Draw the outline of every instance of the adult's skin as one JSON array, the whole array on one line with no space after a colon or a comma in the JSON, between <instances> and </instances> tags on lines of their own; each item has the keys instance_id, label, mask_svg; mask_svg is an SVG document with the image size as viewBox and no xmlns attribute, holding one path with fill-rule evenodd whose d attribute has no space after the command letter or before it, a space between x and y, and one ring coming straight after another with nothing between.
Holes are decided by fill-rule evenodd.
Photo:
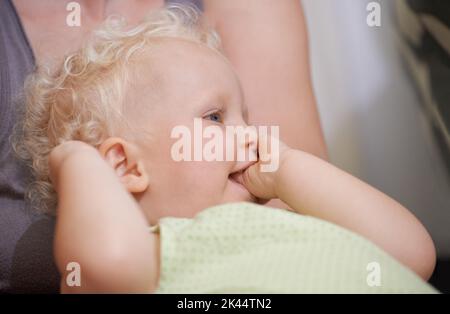
<instances>
[{"instance_id":1,"label":"adult's skin","mask_svg":"<svg viewBox=\"0 0 450 314\"><path fill-rule=\"evenodd\" d=\"M164 6L164 0L81 0L77 0L81 8L81 26L71 27L66 24L66 17L70 12L66 10L67 4L72 0L42 0L38 1L16 0L12 0L21 20L24 29L33 51L37 64L44 64L48 66L52 66L58 64L63 58L67 54L80 48L83 42L89 35L91 31L101 24L104 18L112 14L119 14L125 17L130 26L137 23L151 10Z\"/></svg>"},{"instance_id":2,"label":"adult's skin","mask_svg":"<svg viewBox=\"0 0 450 314\"><path fill-rule=\"evenodd\" d=\"M250 123L258 125L279 125L281 138L292 147L312 153L323 158L327 158L326 150L310 79L307 37L303 13L299 0L204 0L204 9L206 18L218 31L222 38L225 53L235 68L242 82L249 113ZM81 7L81 27L69 27L66 23L67 12L66 5L72 0L42 0L38 1L20 0L13 1L33 51L36 63L52 66L60 63L65 55L78 49L89 34L95 28L110 14L119 14L124 16L131 25L138 23L148 11L164 6L164 0L77 0ZM30 231L25 234L23 238L35 239L35 234L42 235L42 230L34 234ZM276 199L268 204L274 206L287 207ZM18 252L21 260L27 260L28 252ZM29 241L24 241L24 247L30 249ZM47 222L41 230L47 228ZM49 241L48 236L44 241ZM24 272L19 269L18 273Z\"/></svg>"}]
</instances>

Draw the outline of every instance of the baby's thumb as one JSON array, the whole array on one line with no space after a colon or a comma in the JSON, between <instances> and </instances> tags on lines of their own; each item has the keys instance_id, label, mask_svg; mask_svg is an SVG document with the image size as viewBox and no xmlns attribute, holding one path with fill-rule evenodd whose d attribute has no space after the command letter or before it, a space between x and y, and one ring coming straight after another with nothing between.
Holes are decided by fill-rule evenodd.
<instances>
[{"instance_id":1,"label":"baby's thumb","mask_svg":"<svg viewBox=\"0 0 450 314\"><path fill-rule=\"evenodd\" d=\"M249 167L244 171L242 179L243 179L243 184L247 189L250 193L259 199L263 200L267 200L271 198L265 191L264 183L261 177L260 162L254 164Z\"/></svg>"}]
</instances>

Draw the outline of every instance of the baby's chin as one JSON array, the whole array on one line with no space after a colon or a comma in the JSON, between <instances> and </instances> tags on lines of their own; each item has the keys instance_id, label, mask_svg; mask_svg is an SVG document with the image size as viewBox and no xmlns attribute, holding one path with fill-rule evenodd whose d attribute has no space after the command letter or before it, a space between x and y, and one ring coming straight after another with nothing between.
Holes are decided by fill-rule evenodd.
<instances>
[{"instance_id":1,"label":"baby's chin","mask_svg":"<svg viewBox=\"0 0 450 314\"><path fill-rule=\"evenodd\" d=\"M245 202L260 203L260 200L253 195L248 191L246 187L239 182L231 178L228 179L228 184L230 195L230 200L227 202Z\"/></svg>"}]
</instances>

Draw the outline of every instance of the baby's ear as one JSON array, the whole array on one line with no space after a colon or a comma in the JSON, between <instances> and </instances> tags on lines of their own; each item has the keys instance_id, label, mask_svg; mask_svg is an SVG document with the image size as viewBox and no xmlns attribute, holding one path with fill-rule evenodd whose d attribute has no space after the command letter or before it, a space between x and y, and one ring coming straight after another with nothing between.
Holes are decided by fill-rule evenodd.
<instances>
[{"instance_id":1,"label":"baby's ear","mask_svg":"<svg viewBox=\"0 0 450 314\"><path fill-rule=\"evenodd\" d=\"M149 180L147 172L135 146L121 138L115 137L111 137L106 140L100 145L99 150L100 153L108 164L112 167L122 183L130 193L140 193L145 191L149 185Z\"/></svg>"}]
</instances>

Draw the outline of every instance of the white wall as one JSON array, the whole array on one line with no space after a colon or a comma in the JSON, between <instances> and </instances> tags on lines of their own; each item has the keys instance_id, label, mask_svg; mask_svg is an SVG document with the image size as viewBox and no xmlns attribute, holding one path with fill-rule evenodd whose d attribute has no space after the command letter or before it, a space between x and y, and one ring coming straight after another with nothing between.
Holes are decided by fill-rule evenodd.
<instances>
[{"instance_id":1,"label":"white wall","mask_svg":"<svg viewBox=\"0 0 450 314\"><path fill-rule=\"evenodd\" d=\"M380 1L382 9L382 25L378 28L369 28L366 23L368 0L303 0L309 31L313 79L321 118L332 162L376 187L399 201L411 210L425 225L432 235L441 256L450 256L450 188L449 179L431 133L428 122L421 110L419 97L405 75L396 43L395 27L392 20L392 1Z\"/></svg>"}]
</instances>

